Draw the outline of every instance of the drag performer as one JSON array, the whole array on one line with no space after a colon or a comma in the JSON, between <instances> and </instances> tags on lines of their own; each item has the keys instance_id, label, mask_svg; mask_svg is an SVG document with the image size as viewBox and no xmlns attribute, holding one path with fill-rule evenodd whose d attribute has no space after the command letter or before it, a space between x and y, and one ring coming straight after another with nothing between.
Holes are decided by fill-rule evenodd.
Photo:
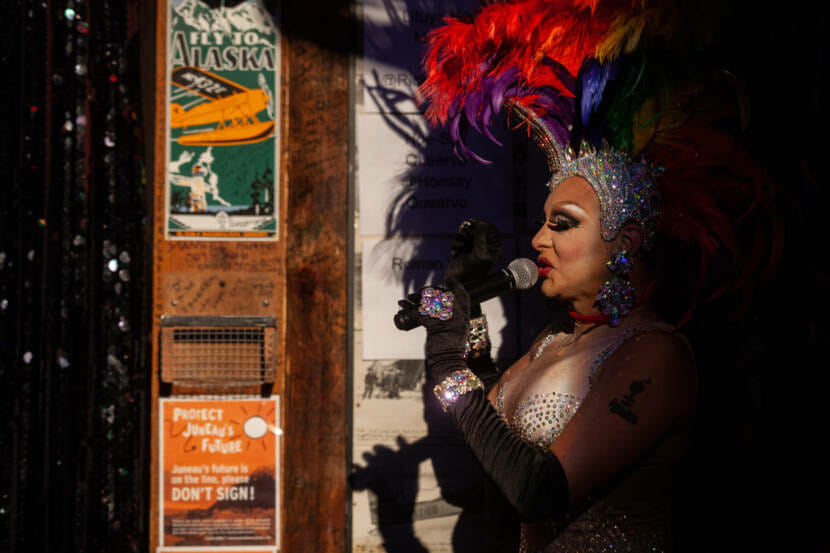
<instances>
[{"instance_id":1,"label":"drag performer","mask_svg":"<svg viewBox=\"0 0 830 553\"><path fill-rule=\"evenodd\" d=\"M767 176L730 132L741 126L740 91L733 76L682 54L705 43L708 20L698 30L678 5L654 5L650 2L536 1L490 4L471 21L450 20L429 35L421 95L432 123L447 124L459 155L487 163L463 143L464 128L471 128L495 140L488 127L505 110L509 125L533 136L545 154L551 174L547 199L538 209L544 220L534 238L542 294L564 306L567 316L553 322L506 372L498 373L490 359L486 320L460 283L485 274L492 261L493 228L481 220L465 221L458 236L471 244L452 262L443 287L427 287L400 304L427 329L426 364L438 400L453 417L466 442L522 520L521 551L671 551L672 482L675 465L687 449L697 396L697 371L692 350L677 329L692 317L698 302L748 290L748 281L772 267L776 253ZM771 228L764 257L755 246L760 228Z\"/></svg>"}]
</instances>

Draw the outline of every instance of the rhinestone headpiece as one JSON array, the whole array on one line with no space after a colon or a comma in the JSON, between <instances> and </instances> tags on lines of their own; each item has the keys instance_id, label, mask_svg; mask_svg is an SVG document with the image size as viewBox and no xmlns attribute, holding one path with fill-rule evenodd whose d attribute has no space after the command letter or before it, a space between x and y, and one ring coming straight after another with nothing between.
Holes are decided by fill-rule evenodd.
<instances>
[{"instance_id":1,"label":"rhinestone headpiece","mask_svg":"<svg viewBox=\"0 0 830 553\"><path fill-rule=\"evenodd\" d=\"M623 225L630 220L640 224L644 230L643 248L649 250L653 245L656 226L659 213L659 194L655 181L659 171L648 164L645 160L633 161L625 154L606 145L596 150L583 140L578 156L569 146L567 149L555 148L558 159L557 168L547 186L552 190L568 177L579 176L587 180L598 196L601 210L600 222L602 238L607 241L613 240Z\"/></svg>"}]
</instances>

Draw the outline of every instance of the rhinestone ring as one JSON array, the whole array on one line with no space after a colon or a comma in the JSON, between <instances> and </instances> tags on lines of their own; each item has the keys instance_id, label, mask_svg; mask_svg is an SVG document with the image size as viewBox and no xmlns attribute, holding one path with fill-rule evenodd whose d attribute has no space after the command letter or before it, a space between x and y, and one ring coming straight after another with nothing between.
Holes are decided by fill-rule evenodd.
<instances>
[{"instance_id":1,"label":"rhinestone ring","mask_svg":"<svg viewBox=\"0 0 830 553\"><path fill-rule=\"evenodd\" d=\"M444 291L439 288L429 287L425 287L421 292L421 302L418 310L421 315L427 316L444 321L449 320L452 316L452 310L454 302L454 294L450 291Z\"/></svg>"}]
</instances>

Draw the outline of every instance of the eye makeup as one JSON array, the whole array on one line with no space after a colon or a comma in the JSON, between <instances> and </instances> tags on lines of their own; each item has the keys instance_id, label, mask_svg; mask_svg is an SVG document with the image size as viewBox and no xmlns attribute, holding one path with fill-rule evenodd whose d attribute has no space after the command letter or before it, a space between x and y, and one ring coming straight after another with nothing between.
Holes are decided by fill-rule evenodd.
<instances>
[{"instance_id":1,"label":"eye makeup","mask_svg":"<svg viewBox=\"0 0 830 553\"><path fill-rule=\"evenodd\" d=\"M579 221L563 211L558 210L554 210L548 218L547 223L552 230L559 231L564 231L579 226Z\"/></svg>"},{"instance_id":2,"label":"eye makeup","mask_svg":"<svg viewBox=\"0 0 830 553\"><path fill-rule=\"evenodd\" d=\"M550 212L546 214L545 219L535 221L535 226L537 231L545 226L556 232L563 232L576 227L580 226L581 218L579 214L584 212L578 204L569 201L555 204L549 207Z\"/></svg>"}]
</instances>

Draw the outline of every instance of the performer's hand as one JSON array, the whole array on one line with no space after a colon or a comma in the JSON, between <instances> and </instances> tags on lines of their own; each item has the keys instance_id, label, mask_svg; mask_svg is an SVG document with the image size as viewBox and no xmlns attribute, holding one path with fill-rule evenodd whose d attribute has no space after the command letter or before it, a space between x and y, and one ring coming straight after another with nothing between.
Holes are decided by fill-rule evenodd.
<instances>
[{"instance_id":1,"label":"performer's hand","mask_svg":"<svg viewBox=\"0 0 830 553\"><path fill-rule=\"evenodd\" d=\"M451 246L453 256L446 271L445 279L457 280L462 283L467 283L487 275L501 255L501 245L499 231L493 224L481 219L472 218L464 221L460 226L458 232L453 239Z\"/></svg>"},{"instance_id":2,"label":"performer's hand","mask_svg":"<svg viewBox=\"0 0 830 553\"><path fill-rule=\"evenodd\" d=\"M445 276L445 281L455 280L465 284L487 275L501 255L501 245L499 231L493 224L481 219L472 218L464 221L460 226L458 232L453 239L451 246L453 257L449 263ZM476 317L481 316L481 309L478 303L470 304L471 316Z\"/></svg>"},{"instance_id":3,"label":"performer's hand","mask_svg":"<svg viewBox=\"0 0 830 553\"><path fill-rule=\"evenodd\" d=\"M450 278L444 287L431 286L423 288L418 293L410 294L407 300L399 300L399 306L424 326L427 332L425 351L427 376L435 382L439 381L453 371L466 368L465 349L470 316L470 298L467 292L459 282Z\"/></svg>"}]
</instances>

